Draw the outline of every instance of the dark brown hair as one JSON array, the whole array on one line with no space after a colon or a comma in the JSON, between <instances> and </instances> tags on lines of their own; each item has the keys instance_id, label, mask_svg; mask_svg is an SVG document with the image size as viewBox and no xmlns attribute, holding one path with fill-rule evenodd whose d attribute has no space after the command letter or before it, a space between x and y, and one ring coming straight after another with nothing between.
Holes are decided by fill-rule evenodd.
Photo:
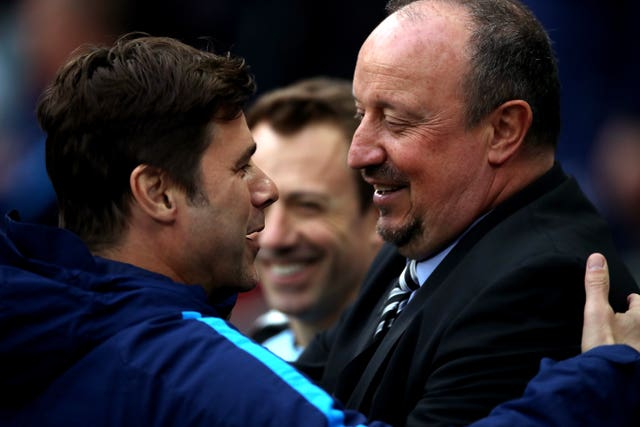
<instances>
[{"instance_id":1,"label":"dark brown hair","mask_svg":"<svg viewBox=\"0 0 640 427\"><path fill-rule=\"evenodd\" d=\"M125 227L131 199L129 175L137 165L146 164L161 170L193 199L199 196L200 160L209 143L214 120L229 120L239 115L245 102L254 93L255 83L242 59L201 51L173 39L140 35L128 35L118 39L112 47L83 47L59 71L54 81L43 93L37 109L39 122L47 135L46 148L47 170L57 195L59 209L60 225L76 233L93 249L109 246L118 239Z\"/></svg>"},{"instance_id":2,"label":"dark brown hair","mask_svg":"<svg viewBox=\"0 0 640 427\"><path fill-rule=\"evenodd\" d=\"M350 144L354 133L360 123L356 116L356 108L352 93L352 87L350 82L342 79L323 77L315 77L300 81L288 86L271 91L258 98L252 106L247 110L247 121L251 129L260 122L266 122L276 131L284 135L291 135L312 124L325 123L338 127L343 133L346 143ZM363 180L359 172L354 170L353 175L358 186L360 207L363 213L371 204L373 188Z\"/></svg>"}]
</instances>

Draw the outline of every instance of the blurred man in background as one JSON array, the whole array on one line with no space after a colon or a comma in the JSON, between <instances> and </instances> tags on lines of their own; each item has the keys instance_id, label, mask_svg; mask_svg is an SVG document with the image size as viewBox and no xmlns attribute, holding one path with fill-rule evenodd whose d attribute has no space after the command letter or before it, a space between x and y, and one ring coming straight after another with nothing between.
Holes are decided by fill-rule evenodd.
<instances>
[{"instance_id":1,"label":"blurred man in background","mask_svg":"<svg viewBox=\"0 0 640 427\"><path fill-rule=\"evenodd\" d=\"M365 274L382 241L375 230L377 213L372 204L372 187L366 184L358 172L347 166L347 154L350 142L358 123L350 83L341 79L313 78L264 94L247 112L248 122L258 146L255 158L258 165L274 180L279 190L280 200L266 210L266 227L259 239L261 248L257 258L257 267L268 306L287 316L278 329L273 323L274 311L258 319L254 337L275 353L287 360L295 360L314 335L334 324L342 312L355 298ZM269 337L269 331L278 333Z\"/></svg>"}]
</instances>

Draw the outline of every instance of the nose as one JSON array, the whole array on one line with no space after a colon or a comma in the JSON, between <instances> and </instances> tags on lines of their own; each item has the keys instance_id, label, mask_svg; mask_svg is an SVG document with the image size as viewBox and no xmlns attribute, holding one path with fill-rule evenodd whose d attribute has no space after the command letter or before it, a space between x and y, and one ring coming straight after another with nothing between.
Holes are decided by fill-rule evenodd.
<instances>
[{"instance_id":1,"label":"nose","mask_svg":"<svg viewBox=\"0 0 640 427\"><path fill-rule=\"evenodd\" d=\"M292 247L295 243L295 236L296 234L295 225L283 202L273 205L265 211L265 227L261 232L258 238L259 243L262 248L273 250L280 250Z\"/></svg>"},{"instance_id":2,"label":"nose","mask_svg":"<svg viewBox=\"0 0 640 427\"><path fill-rule=\"evenodd\" d=\"M379 165L385 162L385 153L379 141L380 135L369 122L365 116L355 132L348 153L348 165L354 169L362 169L371 166Z\"/></svg>"},{"instance_id":3,"label":"nose","mask_svg":"<svg viewBox=\"0 0 640 427\"><path fill-rule=\"evenodd\" d=\"M251 183L251 202L254 207L263 210L274 203L279 198L278 190L274 182L260 169L254 165L256 172Z\"/></svg>"}]
</instances>

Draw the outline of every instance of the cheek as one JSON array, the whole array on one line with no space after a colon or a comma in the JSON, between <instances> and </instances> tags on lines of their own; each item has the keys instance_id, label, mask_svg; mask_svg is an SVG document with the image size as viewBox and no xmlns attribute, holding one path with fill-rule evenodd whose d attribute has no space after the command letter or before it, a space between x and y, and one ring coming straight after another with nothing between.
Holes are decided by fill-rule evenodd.
<instances>
[{"instance_id":1,"label":"cheek","mask_svg":"<svg viewBox=\"0 0 640 427\"><path fill-rule=\"evenodd\" d=\"M436 186L444 192L449 192L450 196L454 197L468 185L477 175L477 173L483 162L482 154L472 148L468 150L462 150L457 147L446 152L435 153L430 157L427 156L423 162L417 162L419 166L418 174L422 177L422 181L424 185L432 187ZM462 147L464 143L459 141L454 141L458 146Z\"/></svg>"},{"instance_id":2,"label":"cheek","mask_svg":"<svg viewBox=\"0 0 640 427\"><path fill-rule=\"evenodd\" d=\"M355 205L348 210L344 209L337 210L333 212L325 218L317 222L318 234L323 236L324 241L330 242L334 246L343 246L348 245L350 241L355 239L355 236L359 233L361 222L359 217L353 216L351 209L355 210L358 209Z\"/></svg>"},{"instance_id":3,"label":"cheek","mask_svg":"<svg viewBox=\"0 0 640 427\"><path fill-rule=\"evenodd\" d=\"M448 205L450 201L456 199L459 190L450 178L445 175L444 171L422 171L420 175L414 179L410 188L410 198L411 210L414 216L431 216L436 212L441 211Z\"/></svg>"},{"instance_id":4,"label":"cheek","mask_svg":"<svg viewBox=\"0 0 640 427\"><path fill-rule=\"evenodd\" d=\"M211 244L222 246L222 250L234 251L244 247L248 221L248 209L236 199L234 199L218 199L215 203L223 208L213 210L210 214L209 225L213 230L212 234L215 233L218 237L218 241Z\"/></svg>"},{"instance_id":5,"label":"cheek","mask_svg":"<svg viewBox=\"0 0 640 427\"><path fill-rule=\"evenodd\" d=\"M354 259L360 256L363 245L369 245L368 237L369 233L373 233L373 224L371 225L372 229L368 234L363 223L363 219L358 218L348 222L346 221L332 229L330 234L331 242L331 248L334 254L334 263L343 266L342 268L346 271L353 268Z\"/></svg>"},{"instance_id":6,"label":"cheek","mask_svg":"<svg viewBox=\"0 0 640 427\"><path fill-rule=\"evenodd\" d=\"M325 249L334 247L336 244L336 230L324 219L314 218L316 219L305 219L294 222L296 230L308 241L314 245Z\"/></svg>"},{"instance_id":7,"label":"cheek","mask_svg":"<svg viewBox=\"0 0 640 427\"><path fill-rule=\"evenodd\" d=\"M244 185L239 185L234 189L229 191L226 196L226 206L233 207L236 216L244 218L248 216L253 206L252 201L251 194L248 186ZM236 218L237 221L241 218Z\"/></svg>"}]
</instances>

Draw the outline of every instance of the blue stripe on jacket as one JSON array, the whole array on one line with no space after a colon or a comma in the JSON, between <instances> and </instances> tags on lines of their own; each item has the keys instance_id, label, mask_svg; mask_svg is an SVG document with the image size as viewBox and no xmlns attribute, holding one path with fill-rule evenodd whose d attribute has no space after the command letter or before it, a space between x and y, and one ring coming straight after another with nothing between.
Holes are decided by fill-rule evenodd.
<instances>
[{"instance_id":1,"label":"blue stripe on jacket","mask_svg":"<svg viewBox=\"0 0 640 427\"><path fill-rule=\"evenodd\" d=\"M214 317L203 317L197 312L182 312L183 319L195 319L206 324L239 348L252 356L269 369L303 397L327 418L328 426L335 427L345 426L344 412L334 407L334 399L310 381L286 362L262 346L254 342L231 327L222 319ZM355 427L365 427L361 424Z\"/></svg>"}]
</instances>

